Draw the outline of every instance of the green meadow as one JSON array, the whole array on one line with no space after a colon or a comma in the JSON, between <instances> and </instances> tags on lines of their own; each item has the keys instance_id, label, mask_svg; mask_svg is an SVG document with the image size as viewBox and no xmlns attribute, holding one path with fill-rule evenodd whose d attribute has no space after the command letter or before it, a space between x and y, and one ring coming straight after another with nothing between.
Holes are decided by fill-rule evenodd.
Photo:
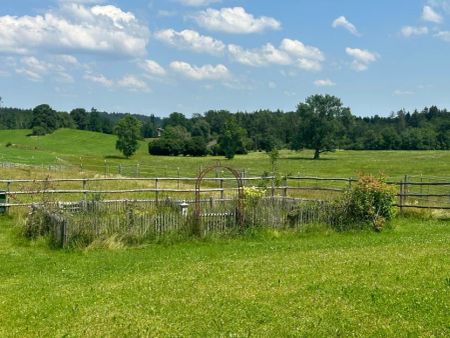
<instances>
[{"instance_id":1,"label":"green meadow","mask_svg":"<svg viewBox=\"0 0 450 338\"><path fill-rule=\"evenodd\" d=\"M320 337L333 336L394 337L403 336L446 337L450 335L450 226L445 214L422 213L420 218L397 217L382 233L367 231L337 232L324 225L307 225L297 230L250 229L239 235L201 238L164 237L157 242L128 248L113 237L104 242L81 249L51 249L44 238L31 241L25 240L21 232L25 215L13 211L10 216L0 216L0 337L136 337L141 336L186 337ZM71 177L104 174L105 162L111 175L118 166L133 168L139 163L142 175L153 177L172 176L195 176L198 170L218 161L239 169L245 169L249 175L260 175L272 169L266 153L249 153L228 161L221 157L157 157L148 155L146 142L142 142L139 151L130 159L125 159L115 148L115 136L77 130L61 129L50 135L38 137L27 136L31 131L0 131L0 161L34 165L28 168L1 168L2 178L31 178L49 174L45 169L48 165L62 165L66 170L49 172L52 177ZM280 174L332 177L353 177L365 172L399 178L405 175L431 177L450 177L450 153L443 151L341 151L325 154L321 160L313 161L311 151L296 152L283 150L276 166ZM80 163L86 172L80 173Z\"/></svg>"},{"instance_id":2,"label":"green meadow","mask_svg":"<svg viewBox=\"0 0 450 338\"><path fill-rule=\"evenodd\" d=\"M338 233L314 226L295 232L251 231L238 238L208 239L179 242L175 240L133 248L115 247L113 242L108 249L91 248L73 251L49 249L43 240L32 242L21 240L14 219L0 216L0 337L124 337L153 336L176 337L277 337L298 336L321 337L329 336L392 337L448 337L450 333L450 230L448 222L433 220L396 219L394 227L381 233L367 232Z\"/></svg>"},{"instance_id":3,"label":"green meadow","mask_svg":"<svg viewBox=\"0 0 450 338\"><path fill-rule=\"evenodd\" d=\"M106 164L109 173L117 175L119 165L132 168L139 164L141 175L152 177L165 176L195 176L199 170L219 161L239 169L247 171L248 175L259 175L272 170L267 154L259 152L236 156L233 160L229 161L222 157L211 156L200 158L184 157L150 156L147 151L147 142L141 141L139 151L130 159L126 159L115 148L116 136L92 132L67 129L60 129L49 135L43 136L29 136L30 130L0 130L0 162L12 162L36 165L36 166L59 165L72 166L72 173L77 174L82 163L84 170L103 173ZM450 152L446 151L349 151L339 150L335 152L324 154L322 159L317 161L312 160L313 153L307 150L298 152L283 150L277 165L279 173L283 175L310 175L330 177L354 177L361 173L381 174L391 177L400 178L405 175L420 176L450 177ZM128 173L134 173L131 168Z\"/></svg>"}]
</instances>

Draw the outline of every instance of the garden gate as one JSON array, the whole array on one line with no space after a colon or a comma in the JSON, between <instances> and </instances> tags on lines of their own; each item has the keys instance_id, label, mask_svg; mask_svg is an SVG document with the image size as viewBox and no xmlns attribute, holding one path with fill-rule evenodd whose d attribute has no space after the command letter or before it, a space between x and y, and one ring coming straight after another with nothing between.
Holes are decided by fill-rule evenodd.
<instances>
[{"instance_id":1,"label":"garden gate","mask_svg":"<svg viewBox=\"0 0 450 338\"><path fill-rule=\"evenodd\" d=\"M244 226L244 196L243 183L241 173L233 168L218 163L214 165L202 170L197 177L195 188L194 230L195 232L200 235L206 230L211 227L225 229L223 228L236 225L240 227ZM220 169L225 169L233 175L237 183L237 198L229 199L222 198L219 202L221 207L207 211L202 209L201 196L201 184L206 175L211 172Z\"/></svg>"}]
</instances>

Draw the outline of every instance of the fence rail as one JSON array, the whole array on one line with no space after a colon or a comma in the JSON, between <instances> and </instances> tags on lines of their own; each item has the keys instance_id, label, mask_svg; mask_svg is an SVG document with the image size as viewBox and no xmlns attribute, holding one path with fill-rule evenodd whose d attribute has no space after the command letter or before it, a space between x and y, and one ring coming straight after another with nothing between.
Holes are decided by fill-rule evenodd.
<instances>
[{"instance_id":1,"label":"fence rail","mask_svg":"<svg viewBox=\"0 0 450 338\"><path fill-rule=\"evenodd\" d=\"M0 208L27 206L38 203L40 198L51 196L61 196L61 203L69 198L73 201L78 201L82 195L84 200L97 194L112 195L122 195L122 200L150 200L148 194L152 194L156 202L168 196L177 196L185 200L193 199L193 194L197 191L194 186L196 178L190 177L98 177L94 178L66 178L33 180L29 179L1 179L0 184L4 184L4 190L0 192ZM247 177L243 178L244 185L264 185L269 197L298 198L302 200L332 200L336 195L346 191L358 180L354 178L299 176L288 176L280 178L273 176L265 177ZM424 177L406 177L399 181L388 181L387 183L396 187L398 200L396 206L400 208L435 209L450 210L450 180L439 179L435 178L426 182ZM206 186L199 191L206 195L220 194L219 199L223 200L231 194L235 194L238 189L233 183L234 178L224 177L205 177ZM122 187L110 187L114 183L121 184ZM112 200L110 196L104 196L104 200ZM104 186L91 187L96 184ZM64 185L61 187L54 187L54 185ZM140 198L133 195L140 195L144 195ZM80 188L75 187L78 183Z\"/></svg>"}]
</instances>

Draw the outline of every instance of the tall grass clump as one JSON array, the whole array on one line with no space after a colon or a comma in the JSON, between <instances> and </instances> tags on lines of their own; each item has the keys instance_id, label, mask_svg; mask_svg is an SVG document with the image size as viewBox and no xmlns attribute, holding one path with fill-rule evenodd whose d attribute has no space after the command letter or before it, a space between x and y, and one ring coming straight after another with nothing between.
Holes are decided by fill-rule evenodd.
<instances>
[{"instance_id":1,"label":"tall grass clump","mask_svg":"<svg viewBox=\"0 0 450 338\"><path fill-rule=\"evenodd\" d=\"M396 197L396 193L393 188L384 182L383 178L376 178L370 175L360 176L356 185L351 189L343 194L341 198L336 201L335 205L333 226L338 230L365 229L372 229L376 231L381 231L386 225L396 214L396 210L394 206Z\"/></svg>"}]
</instances>

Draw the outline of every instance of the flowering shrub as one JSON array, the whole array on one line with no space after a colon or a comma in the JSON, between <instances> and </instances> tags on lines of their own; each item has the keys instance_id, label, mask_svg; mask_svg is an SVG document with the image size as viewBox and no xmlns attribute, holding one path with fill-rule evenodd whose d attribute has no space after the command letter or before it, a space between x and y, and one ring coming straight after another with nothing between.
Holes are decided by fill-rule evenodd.
<instances>
[{"instance_id":1,"label":"flowering shrub","mask_svg":"<svg viewBox=\"0 0 450 338\"><path fill-rule=\"evenodd\" d=\"M335 211L336 215L335 219L336 223L336 227L340 230L344 230L354 228L359 228L370 227L377 231L381 231L387 222L395 216L395 209L393 205L395 202L396 194L393 188L385 183L383 179L377 179L372 176L361 176L356 184L352 189L345 193L341 200L337 201Z\"/></svg>"},{"instance_id":2,"label":"flowering shrub","mask_svg":"<svg viewBox=\"0 0 450 338\"><path fill-rule=\"evenodd\" d=\"M256 206L261 199L265 196L267 190L256 187L252 186L254 187L245 187L243 188L244 194L244 202L245 206L250 207L256 207Z\"/></svg>"}]
</instances>

